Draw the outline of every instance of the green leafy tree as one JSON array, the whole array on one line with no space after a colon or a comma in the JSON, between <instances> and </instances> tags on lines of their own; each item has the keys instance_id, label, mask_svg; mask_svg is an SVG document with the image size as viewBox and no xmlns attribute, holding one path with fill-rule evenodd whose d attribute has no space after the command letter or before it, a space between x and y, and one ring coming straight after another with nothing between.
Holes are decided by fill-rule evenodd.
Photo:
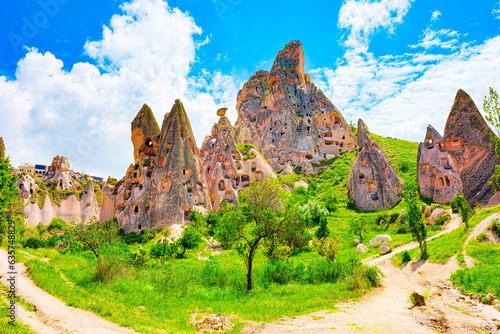
<instances>
[{"instance_id":1,"label":"green leafy tree","mask_svg":"<svg viewBox=\"0 0 500 334\"><path fill-rule=\"evenodd\" d=\"M315 246L316 250L320 256L324 256L329 262L333 262L335 259L340 249L342 244L342 240L340 238L330 235L323 239L316 241Z\"/></svg>"},{"instance_id":2,"label":"green leafy tree","mask_svg":"<svg viewBox=\"0 0 500 334\"><path fill-rule=\"evenodd\" d=\"M19 212L23 205L23 203L19 195L19 189L14 185L18 177L12 173L12 168L8 157L2 158L4 155L3 147L0 147L0 243L7 231L8 225L10 221L14 222L18 226L21 222L21 216Z\"/></svg>"},{"instance_id":3,"label":"green leafy tree","mask_svg":"<svg viewBox=\"0 0 500 334\"><path fill-rule=\"evenodd\" d=\"M85 245L88 249L92 251L96 258L99 259L102 246L113 244L121 239L119 232L120 227L116 219L104 222L100 222L96 217L87 223L76 223L72 222L72 226L64 235L64 240L66 244L70 244L74 242L80 242Z\"/></svg>"},{"instance_id":4,"label":"green leafy tree","mask_svg":"<svg viewBox=\"0 0 500 334\"><path fill-rule=\"evenodd\" d=\"M363 243L363 236L367 231L367 227L366 220L362 218L363 219L355 219L351 221L350 220L349 229L349 233L355 235L359 237L360 243Z\"/></svg>"},{"instance_id":5,"label":"green leafy tree","mask_svg":"<svg viewBox=\"0 0 500 334\"><path fill-rule=\"evenodd\" d=\"M220 220L216 232L216 237L224 247L235 247L244 260L247 268L247 291L252 291L252 275L253 261L257 250L263 241L279 234L281 240L284 240L286 235L292 234L301 229L304 225L296 206L288 201L289 194L281 188L278 180L274 178L268 178L261 181L253 181L240 196L240 208L234 207L230 210L227 210Z\"/></svg>"},{"instance_id":6,"label":"green leafy tree","mask_svg":"<svg viewBox=\"0 0 500 334\"><path fill-rule=\"evenodd\" d=\"M402 196L405 204L407 213L406 217L406 221L414 238L418 241L421 254L421 258L423 259L427 258L427 246L426 242L427 234L427 230L422 218L422 212L418 203L419 195L418 186L413 182L404 184Z\"/></svg>"},{"instance_id":7,"label":"green leafy tree","mask_svg":"<svg viewBox=\"0 0 500 334\"><path fill-rule=\"evenodd\" d=\"M319 227L316 231L315 235L317 239L325 239L330 233L330 231L327 226L328 224L328 220L326 216L324 216L320 218Z\"/></svg>"},{"instance_id":8,"label":"green leafy tree","mask_svg":"<svg viewBox=\"0 0 500 334\"><path fill-rule=\"evenodd\" d=\"M486 119L492 126L496 135L494 133L490 133L491 139L495 144L495 151L500 159L500 138L499 140L500 132L500 100L499 95L494 89L490 87L488 95L484 97L483 102L483 110L485 114ZM489 185L494 189L492 190L496 193L500 191L500 165L495 166L496 172L492 177Z\"/></svg>"},{"instance_id":9,"label":"green leafy tree","mask_svg":"<svg viewBox=\"0 0 500 334\"><path fill-rule=\"evenodd\" d=\"M150 250L150 257L160 261L163 266L168 259L172 259L178 252L179 245L176 241L168 242L165 238L152 246Z\"/></svg>"},{"instance_id":10,"label":"green leafy tree","mask_svg":"<svg viewBox=\"0 0 500 334\"><path fill-rule=\"evenodd\" d=\"M196 248L202 240L202 236L197 230L194 226L188 225L183 231L180 239L177 240L178 244L182 249L182 253L179 254L179 257L184 257L186 250Z\"/></svg>"},{"instance_id":11,"label":"green leafy tree","mask_svg":"<svg viewBox=\"0 0 500 334\"><path fill-rule=\"evenodd\" d=\"M312 199L307 202L304 206L300 207L300 211L301 210L305 216L309 227L313 227L318 226L322 218L328 216L329 212L317 199Z\"/></svg>"},{"instance_id":12,"label":"green leafy tree","mask_svg":"<svg viewBox=\"0 0 500 334\"><path fill-rule=\"evenodd\" d=\"M474 211L464 197L458 192L453 200L453 201L458 209L458 212L467 229L469 228L469 227L468 223L470 219L475 213Z\"/></svg>"}]
</instances>

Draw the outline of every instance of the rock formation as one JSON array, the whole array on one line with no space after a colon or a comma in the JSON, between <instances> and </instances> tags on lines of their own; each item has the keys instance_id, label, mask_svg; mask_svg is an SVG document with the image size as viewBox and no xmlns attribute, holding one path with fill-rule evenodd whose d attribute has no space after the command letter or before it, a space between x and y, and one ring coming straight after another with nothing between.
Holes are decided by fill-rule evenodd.
<instances>
[{"instance_id":1,"label":"rock formation","mask_svg":"<svg viewBox=\"0 0 500 334\"><path fill-rule=\"evenodd\" d=\"M180 100L176 100L171 112L165 115L159 136L157 130L159 128L151 111L147 106L143 107L132 123L132 139L134 146L134 157L135 165L131 165L128 169L126 175L117 186L106 186L102 198L103 208L106 212L101 219L111 217L110 208L111 204L116 207L115 215L126 232L137 231L147 228L154 230L189 221L191 212L196 209L204 213L211 208L205 176L201 166L201 162L188 117Z\"/></svg>"},{"instance_id":2,"label":"rock formation","mask_svg":"<svg viewBox=\"0 0 500 334\"><path fill-rule=\"evenodd\" d=\"M79 183L71 176L69 160L65 157L56 155L58 156L54 157L48 172L48 181L56 183L56 189L60 189L67 190L74 189L79 191L82 190L81 184Z\"/></svg>"},{"instance_id":3,"label":"rock formation","mask_svg":"<svg viewBox=\"0 0 500 334\"><path fill-rule=\"evenodd\" d=\"M453 106L448 117L442 142L438 144L440 150L445 150L449 153L457 168L463 187L463 194L470 205L475 205L476 203L487 204L493 194L492 189L488 184L492 176L495 172L495 166L500 164L498 157L495 152L495 146L490 138L491 130L474 103L470 96L462 90L458 90Z\"/></svg>"},{"instance_id":4,"label":"rock formation","mask_svg":"<svg viewBox=\"0 0 500 334\"><path fill-rule=\"evenodd\" d=\"M417 160L417 178L420 192L423 197L430 198L436 203L447 203L451 201L457 192L463 193L462 183L455 164L453 160L450 156L447 151L443 149L442 140L442 136L430 125L428 125L424 142L419 144Z\"/></svg>"},{"instance_id":5,"label":"rock formation","mask_svg":"<svg viewBox=\"0 0 500 334\"><path fill-rule=\"evenodd\" d=\"M29 175L22 175L20 179L16 181L15 186L19 188L20 192L20 195L22 199L25 204L30 200L32 196L34 196L36 191L38 187L34 179Z\"/></svg>"},{"instance_id":6,"label":"rock formation","mask_svg":"<svg viewBox=\"0 0 500 334\"><path fill-rule=\"evenodd\" d=\"M307 172L314 172L312 163L318 163L323 160L332 158L339 153L351 150L357 147L356 139L340 112L324 94L312 84L310 76L304 73L304 57L301 43L297 41L292 41L278 54L270 72L260 71L253 75L238 94L237 103L238 118L235 124L236 131L235 139L238 144L254 144L275 171L283 171L288 161L294 166L299 166Z\"/></svg>"},{"instance_id":7,"label":"rock formation","mask_svg":"<svg viewBox=\"0 0 500 334\"><path fill-rule=\"evenodd\" d=\"M355 162L350 172L347 185L349 192L349 197L355 201L355 206L364 210L375 210L386 209L394 207L401 198L400 194L403 186L403 182L396 173L394 169L389 161L376 141L372 139L363 121L359 118L358 125L358 138L359 144L362 149L358 154Z\"/></svg>"},{"instance_id":8,"label":"rock formation","mask_svg":"<svg viewBox=\"0 0 500 334\"><path fill-rule=\"evenodd\" d=\"M3 137L0 137L0 159L4 159L5 157L5 148L6 150L4 142Z\"/></svg>"},{"instance_id":9,"label":"rock formation","mask_svg":"<svg viewBox=\"0 0 500 334\"><path fill-rule=\"evenodd\" d=\"M67 222L75 221L78 222L86 222L94 218L99 218L99 206L95 194L95 190L92 181L88 181L87 184L82 192L80 201L74 193L70 195L58 204L51 202L49 195L46 195L44 204L42 208L40 208L38 203L33 203L29 202L22 210L23 215L26 217L26 222L31 226L35 226L41 223L45 225L49 225L53 218L59 218Z\"/></svg>"},{"instance_id":10,"label":"rock formation","mask_svg":"<svg viewBox=\"0 0 500 334\"><path fill-rule=\"evenodd\" d=\"M225 115L226 108L218 110L217 115L220 116L218 123L214 124L210 135L206 137L201 148L201 153L202 165L206 175L208 188L213 209L217 211L222 200L237 204L239 193L245 187L254 179L259 180L269 177L276 177L274 171L255 148L249 144L241 145L239 149L234 140L234 129L229 120Z\"/></svg>"}]
</instances>

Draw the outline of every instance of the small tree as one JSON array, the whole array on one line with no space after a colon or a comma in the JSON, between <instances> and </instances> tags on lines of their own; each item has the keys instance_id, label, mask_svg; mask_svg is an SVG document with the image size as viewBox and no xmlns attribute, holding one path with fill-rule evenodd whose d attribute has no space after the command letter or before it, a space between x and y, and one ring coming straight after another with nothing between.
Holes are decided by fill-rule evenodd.
<instances>
[{"instance_id":1,"label":"small tree","mask_svg":"<svg viewBox=\"0 0 500 334\"><path fill-rule=\"evenodd\" d=\"M455 204L458 209L459 214L467 229L469 228L469 227L468 223L470 219L475 213L474 211L464 197L458 192L453 200Z\"/></svg>"},{"instance_id":2,"label":"small tree","mask_svg":"<svg viewBox=\"0 0 500 334\"><path fill-rule=\"evenodd\" d=\"M150 257L160 261L163 266L167 260L172 258L177 254L178 250L178 243L174 241L174 242L169 243L166 239L163 239L151 247L150 252Z\"/></svg>"},{"instance_id":3,"label":"small tree","mask_svg":"<svg viewBox=\"0 0 500 334\"><path fill-rule=\"evenodd\" d=\"M314 227L319 225L322 218L328 216L329 212L318 200L314 199L309 201L303 206L299 208L305 216L307 220L309 227Z\"/></svg>"},{"instance_id":4,"label":"small tree","mask_svg":"<svg viewBox=\"0 0 500 334\"><path fill-rule=\"evenodd\" d=\"M328 217L324 216L320 218L319 227L316 231L316 233L315 235L317 239L325 239L330 233L330 231L327 226L328 222L327 218Z\"/></svg>"},{"instance_id":5,"label":"small tree","mask_svg":"<svg viewBox=\"0 0 500 334\"><path fill-rule=\"evenodd\" d=\"M326 238L319 240L315 243L316 250L320 256L324 256L329 262L333 262L335 259L341 247L342 243L341 239L340 239L331 235Z\"/></svg>"},{"instance_id":6,"label":"small tree","mask_svg":"<svg viewBox=\"0 0 500 334\"><path fill-rule=\"evenodd\" d=\"M196 248L201 241L202 239L202 235L198 232L194 226L188 225L183 231L180 239L177 241L179 245L182 249L182 253L179 254L179 257L184 257L185 253L187 249L192 249Z\"/></svg>"},{"instance_id":7,"label":"small tree","mask_svg":"<svg viewBox=\"0 0 500 334\"><path fill-rule=\"evenodd\" d=\"M97 259L99 259L101 249L104 245L112 243L120 239L119 231L120 227L116 219L104 222L101 223L96 217L87 223L77 223L72 222L72 227L65 233L64 238L65 242L68 243L75 241L81 242L93 252Z\"/></svg>"},{"instance_id":8,"label":"small tree","mask_svg":"<svg viewBox=\"0 0 500 334\"><path fill-rule=\"evenodd\" d=\"M268 178L260 181L253 181L240 196L240 208L233 206L232 210L227 210L218 223L216 231L216 237L224 247L234 246L243 258L247 269L247 291L252 291L252 272L253 262L256 252L262 241L275 236L280 236L280 240L284 240L287 235L294 233L303 227L303 223L294 206L288 200L289 194L281 188L277 178Z\"/></svg>"},{"instance_id":9,"label":"small tree","mask_svg":"<svg viewBox=\"0 0 500 334\"><path fill-rule=\"evenodd\" d=\"M350 233L359 237L360 243L363 243L363 236L367 231L366 219L362 218L360 219L355 219L350 222L349 231Z\"/></svg>"},{"instance_id":10,"label":"small tree","mask_svg":"<svg viewBox=\"0 0 500 334\"><path fill-rule=\"evenodd\" d=\"M500 159L500 140L498 136L500 136L500 100L499 95L494 89L490 87L489 90L489 95L485 96L483 100L483 108L485 115L486 120L491 124L496 134L490 133L491 140L495 143L495 151ZM491 178L491 182L489 184L493 189L494 193L500 192L500 165L495 166L496 172Z\"/></svg>"},{"instance_id":11,"label":"small tree","mask_svg":"<svg viewBox=\"0 0 500 334\"><path fill-rule=\"evenodd\" d=\"M3 147L0 147L0 245L4 235L7 231L8 222L13 221L19 223L21 221L19 212L23 205L23 203L19 195L19 189L14 185L18 177L12 173L12 168L8 157L2 158L4 155Z\"/></svg>"},{"instance_id":12,"label":"small tree","mask_svg":"<svg viewBox=\"0 0 500 334\"><path fill-rule=\"evenodd\" d=\"M406 220L412 234L419 244L422 259L427 258L427 246L426 242L427 234L427 230L422 218L422 212L420 208L418 203L419 195L418 186L413 182L404 184L402 196L405 203L407 213Z\"/></svg>"}]
</instances>

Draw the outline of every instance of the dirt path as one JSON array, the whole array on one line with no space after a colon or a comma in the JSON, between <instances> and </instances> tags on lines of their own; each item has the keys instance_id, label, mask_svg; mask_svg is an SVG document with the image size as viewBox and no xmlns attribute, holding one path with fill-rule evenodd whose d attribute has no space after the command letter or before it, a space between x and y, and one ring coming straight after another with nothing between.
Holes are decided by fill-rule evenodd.
<instances>
[{"instance_id":1,"label":"dirt path","mask_svg":"<svg viewBox=\"0 0 500 334\"><path fill-rule=\"evenodd\" d=\"M23 307L17 304L17 312L18 320L28 325L37 333L49 334L56 333L75 333L104 334L127 333L136 333L131 330L109 322L90 312L70 307L58 299L42 290L29 278L27 273L23 264L17 264L17 295L33 306L36 312L29 312ZM0 274L1 282L7 286L8 273L7 262L7 252L0 249Z\"/></svg>"},{"instance_id":2,"label":"dirt path","mask_svg":"<svg viewBox=\"0 0 500 334\"><path fill-rule=\"evenodd\" d=\"M416 242L398 247L391 253L382 257L366 259L366 263L378 265L385 276L381 286L362 298L359 302L347 302L331 306L336 311L322 311L291 319L286 317L257 329L248 330L252 333L410 333L414 334L443 332L454 333L475 333L479 332L494 333L500 333L496 327L500 320L500 312L492 306L483 305L460 294L447 280L453 271L459 268L457 261L454 257L445 265L436 264L417 261L406 266L401 270L395 267L390 260L393 255L419 246ZM412 308L408 297L414 291L426 296L426 306ZM460 227L460 218L456 215L452 215L452 219L444 231L428 239L431 239Z\"/></svg>"}]
</instances>

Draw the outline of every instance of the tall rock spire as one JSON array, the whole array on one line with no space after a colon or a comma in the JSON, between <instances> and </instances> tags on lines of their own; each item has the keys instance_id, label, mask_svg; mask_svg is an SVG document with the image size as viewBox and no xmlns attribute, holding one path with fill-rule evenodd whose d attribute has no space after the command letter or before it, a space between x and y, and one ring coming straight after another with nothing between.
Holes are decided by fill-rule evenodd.
<instances>
[{"instance_id":1,"label":"tall rock spire","mask_svg":"<svg viewBox=\"0 0 500 334\"><path fill-rule=\"evenodd\" d=\"M160 132L160 129L152 111L148 105L145 103L136 116L131 125L131 138L134 148L134 161L137 162L141 154L150 155L148 156L155 155L158 148L158 144Z\"/></svg>"},{"instance_id":2,"label":"tall rock spire","mask_svg":"<svg viewBox=\"0 0 500 334\"><path fill-rule=\"evenodd\" d=\"M464 195L469 204L474 205L477 203L486 204L493 195L492 190L488 183L495 172L495 166L500 164L498 157L495 152L495 146L490 137L493 133L479 111L471 97L464 90L458 90L456 97L447 120L443 140L444 149L449 153L456 166L462 182Z\"/></svg>"},{"instance_id":3,"label":"tall rock spire","mask_svg":"<svg viewBox=\"0 0 500 334\"><path fill-rule=\"evenodd\" d=\"M349 126L344 119L340 112L324 94L311 83L310 75L304 73L304 56L301 43L297 41L292 41L279 51L270 72L264 71L259 71L246 82L238 95L237 102L238 119L235 124L235 139L238 144L253 144L263 155L275 171L282 171L288 163L310 173L318 172L313 165L323 160L330 159L341 153L357 148L357 143Z\"/></svg>"}]
</instances>

